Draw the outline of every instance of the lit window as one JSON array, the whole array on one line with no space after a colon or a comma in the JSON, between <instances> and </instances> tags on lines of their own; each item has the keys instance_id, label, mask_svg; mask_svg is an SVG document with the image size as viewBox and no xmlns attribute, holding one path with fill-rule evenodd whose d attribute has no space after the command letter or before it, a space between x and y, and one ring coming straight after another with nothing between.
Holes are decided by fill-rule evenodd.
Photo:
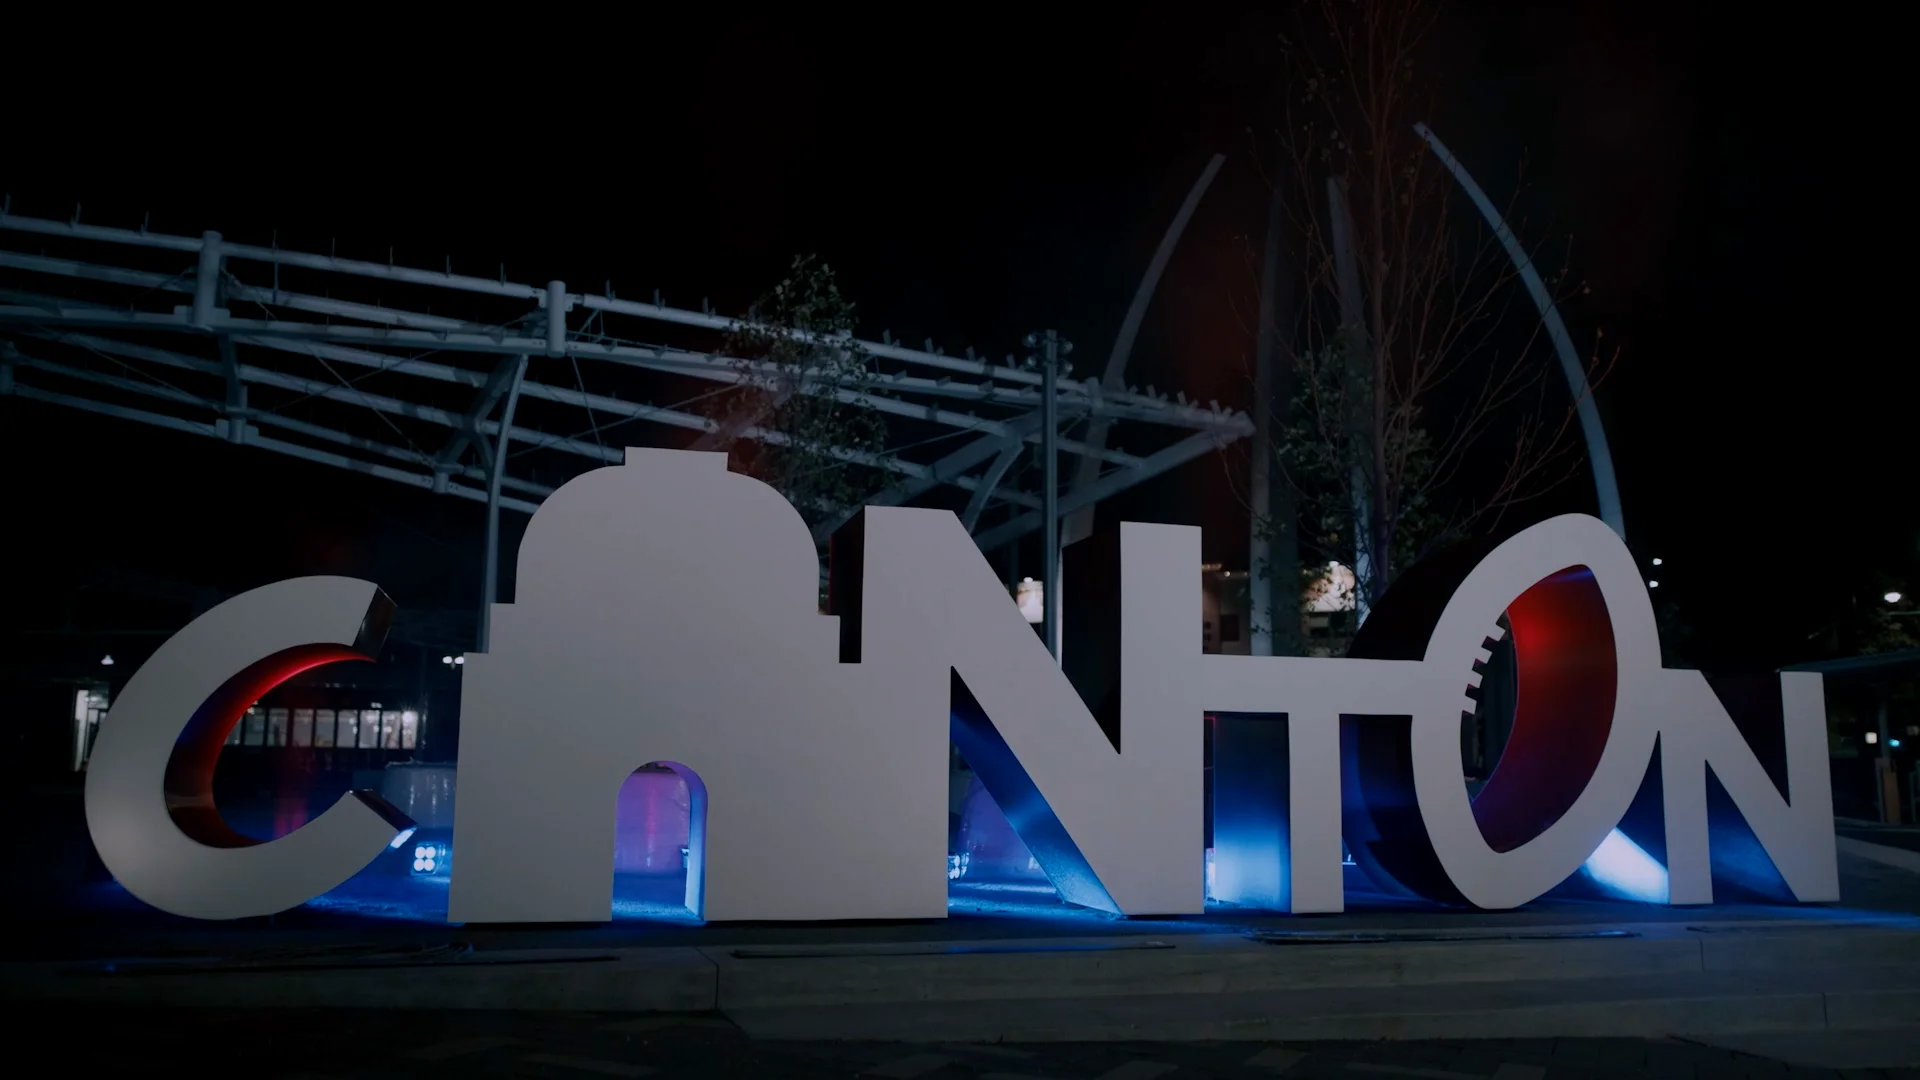
<instances>
[{"instance_id":1,"label":"lit window","mask_svg":"<svg viewBox=\"0 0 1920 1080\"><path fill-rule=\"evenodd\" d=\"M334 746L335 714L331 709L319 709L314 712L314 734L313 745L318 748L330 748Z\"/></svg>"},{"instance_id":2,"label":"lit window","mask_svg":"<svg viewBox=\"0 0 1920 1080\"><path fill-rule=\"evenodd\" d=\"M356 747L359 724L359 713L355 710L340 710L338 714L336 742L337 747L350 749Z\"/></svg>"},{"instance_id":3,"label":"lit window","mask_svg":"<svg viewBox=\"0 0 1920 1080\"><path fill-rule=\"evenodd\" d=\"M291 745L297 747L308 747L312 745L313 723L313 709L294 709L292 713Z\"/></svg>"},{"instance_id":4,"label":"lit window","mask_svg":"<svg viewBox=\"0 0 1920 1080\"><path fill-rule=\"evenodd\" d=\"M247 710L243 722L244 726L243 745L256 747L264 745L265 741L266 718L263 710L256 706Z\"/></svg>"},{"instance_id":5,"label":"lit window","mask_svg":"<svg viewBox=\"0 0 1920 1080\"><path fill-rule=\"evenodd\" d=\"M373 749L379 747L380 713L376 710L361 710L357 747L363 749Z\"/></svg>"},{"instance_id":6,"label":"lit window","mask_svg":"<svg viewBox=\"0 0 1920 1080\"><path fill-rule=\"evenodd\" d=\"M288 743L289 710L283 708L268 709L267 735L266 745L273 747L285 747Z\"/></svg>"},{"instance_id":7,"label":"lit window","mask_svg":"<svg viewBox=\"0 0 1920 1080\"><path fill-rule=\"evenodd\" d=\"M108 706L108 699L103 691L83 689L76 691L73 720L74 739L73 744L72 767L76 772L83 769L90 755L92 746L97 736L98 728Z\"/></svg>"},{"instance_id":8,"label":"lit window","mask_svg":"<svg viewBox=\"0 0 1920 1080\"><path fill-rule=\"evenodd\" d=\"M416 749L420 716L415 710L406 710L401 713L401 729L400 744L403 749Z\"/></svg>"},{"instance_id":9,"label":"lit window","mask_svg":"<svg viewBox=\"0 0 1920 1080\"><path fill-rule=\"evenodd\" d=\"M382 736L380 745L386 749L397 749L401 748L402 724L402 712L390 709L383 712L383 725Z\"/></svg>"}]
</instances>

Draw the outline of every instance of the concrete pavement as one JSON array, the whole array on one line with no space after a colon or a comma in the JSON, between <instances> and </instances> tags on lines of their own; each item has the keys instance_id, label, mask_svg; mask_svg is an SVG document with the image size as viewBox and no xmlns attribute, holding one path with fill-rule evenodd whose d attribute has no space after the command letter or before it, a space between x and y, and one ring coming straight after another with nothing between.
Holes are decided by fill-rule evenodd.
<instances>
[{"instance_id":1,"label":"concrete pavement","mask_svg":"<svg viewBox=\"0 0 1920 1080\"><path fill-rule=\"evenodd\" d=\"M221 957L151 957L0 965L0 997L14 1003L325 1009L343 1004L392 1010L719 1012L755 1038L922 1042L1491 1038L1684 1035L1703 1038L1890 1028L1920 1019L1920 919L1831 915L1825 919L1672 922L1326 932L1311 930L930 942L861 942L608 949L489 949L458 940L430 950L274 949Z\"/></svg>"},{"instance_id":2,"label":"concrete pavement","mask_svg":"<svg viewBox=\"0 0 1920 1080\"><path fill-rule=\"evenodd\" d=\"M167 1064L202 1075L259 1077L263 1080L344 1080L348 1078L521 1077L536 1080L593 1080L598 1077L652 1077L661 1080L806 1080L830 1077L878 1080L1312 1080L1601 1080L1605 1078L1868 1078L1920 1077L1920 1070L1883 1067L1914 1049L1912 1038L1884 1032L1851 1032L1809 1052L1805 1045L1768 1052L1696 1041L1594 1038L1480 1040L1000 1044L759 1041L714 1015L632 1017L574 1012L387 1011L350 1008L242 1011L104 1008L75 1013L32 1009L11 1014L15 1045L49 1067L82 1075L145 1074Z\"/></svg>"}]
</instances>

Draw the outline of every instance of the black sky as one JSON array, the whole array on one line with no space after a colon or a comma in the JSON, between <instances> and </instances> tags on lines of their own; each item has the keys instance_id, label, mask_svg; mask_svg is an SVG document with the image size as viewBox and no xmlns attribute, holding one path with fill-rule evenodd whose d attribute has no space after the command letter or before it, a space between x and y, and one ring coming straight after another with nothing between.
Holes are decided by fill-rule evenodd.
<instances>
[{"instance_id":1,"label":"black sky","mask_svg":"<svg viewBox=\"0 0 1920 1080\"><path fill-rule=\"evenodd\" d=\"M422 265L597 287L738 311L800 251L825 255L861 307L866 333L1009 353L1027 330L1049 325L1102 356L1164 226L1211 152L1230 159L1165 277L1131 368L1132 380L1244 407L1246 341L1233 307L1247 288L1243 238L1265 227L1250 138L1277 83L1271 10L1181 6L1128 15L999 18L927 11L900 25L818 17L714 17L698 25L555 23L562 39L520 42L502 28L384 28L315 42L286 32L187 53L16 33L4 41L7 121L0 176L17 212L88 220L261 240ZM1602 392L1635 549L1664 558L1663 585L1702 634L1705 663L1786 663L1831 613L1917 569L1911 411L1891 356L1869 343L1878 294L1834 238L1857 226L1867 192L1837 188L1826 134L1838 76L1817 74L1828 30L1679 2L1455 5L1440 48L1453 96L1433 123L1500 202L1525 160L1527 222L1542 235L1574 234L1574 267L1593 290L1565 312L1577 338L1603 329L1622 359ZM116 560L236 587L313 571L417 578L429 604L457 603L478 571L479 513L397 488L11 400L0 407L15 534L50 583ZM1147 488L1121 508L1130 516L1207 524L1209 553L1232 560L1242 551L1226 463L1212 457ZM1537 511L1593 508L1584 476Z\"/></svg>"}]
</instances>

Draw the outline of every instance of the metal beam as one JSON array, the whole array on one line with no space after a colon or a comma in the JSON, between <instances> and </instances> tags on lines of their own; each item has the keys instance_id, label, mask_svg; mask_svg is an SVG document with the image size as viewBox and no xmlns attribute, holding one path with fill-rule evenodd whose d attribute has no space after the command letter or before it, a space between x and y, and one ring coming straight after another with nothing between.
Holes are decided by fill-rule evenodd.
<instances>
[{"instance_id":1,"label":"metal beam","mask_svg":"<svg viewBox=\"0 0 1920 1080\"><path fill-rule=\"evenodd\" d=\"M550 448L595 462L621 460L623 454L594 442L479 419L498 403L489 378L508 359L536 352L731 385L757 375L738 359L617 336L611 316L723 333L740 325L734 318L618 299L569 293L559 282L536 285L430 271L239 244L211 233L193 239L0 214L0 231L148 250L147 266L132 268L0 250L0 269L108 284L123 296L116 305L0 291L0 336L42 338L115 358L162 364L225 383L225 395L208 384L184 381L185 395L160 395L176 409L208 410L225 418L213 428L253 444L367 472L370 464L413 486L430 473L459 497L478 497L467 449L501 434L521 448ZM1044 402L1066 415L1185 428L1224 443L1251 433L1250 417L1129 390L1058 381L1056 394L1042 394L1043 373L1028 367L945 355L929 343L924 350L848 338L844 343L888 364L871 383L827 378L803 389L847 406L972 433L962 469L952 453L926 466L900 455L927 440L879 454L832 448L835 458L897 474L881 500L908 498L946 482L970 492L975 521L996 496L1028 508L1040 503L1034 495L1000 486L1024 445L1040 438L1030 418ZM722 440L732 430L779 446L789 440L764 422L742 425L528 380L524 396L591 416L661 424ZM417 434L397 426L392 444L269 412L257 413L244 392L264 385L327 408L345 405L451 428L455 437L411 444ZM462 387L457 398L425 393L409 380L381 381L385 396L360 389L367 380L349 371L321 380L272 354L288 354ZM1108 482L1128 483L1148 475L1152 461L1086 442L1059 440L1059 450L1106 464ZM111 368L78 360L72 369L37 369L113 389L98 405L113 411L123 392L155 396L135 366L121 385L93 378ZM371 295L380 282L401 282L435 308L411 311L332 297ZM282 265L338 276L320 296L280 289ZM207 343L172 351L121 339L150 332L184 334ZM540 314L577 308L595 315L574 328ZM256 424L302 440L287 451L253 429ZM155 251L191 254L173 273L150 257ZM501 472L501 486L538 494L546 490ZM243 283L235 271L259 275L270 266L273 287ZM62 333L49 328L90 326L126 333ZM447 356L463 352L496 359L463 361ZM979 478L968 473L990 459L994 467Z\"/></svg>"},{"instance_id":2,"label":"metal beam","mask_svg":"<svg viewBox=\"0 0 1920 1080\"><path fill-rule=\"evenodd\" d=\"M518 401L529 357L522 353L517 359L509 379L500 425L500 431L491 455L492 461L489 477L484 563L484 585L482 602L479 615L478 651L487 652L490 642L491 610L497 598L499 545L499 515L502 497L501 488L506 465L512 420ZM557 321L563 316L561 311L549 308L549 318Z\"/></svg>"},{"instance_id":3,"label":"metal beam","mask_svg":"<svg viewBox=\"0 0 1920 1080\"><path fill-rule=\"evenodd\" d=\"M378 327L322 327L321 332L362 343L509 354L545 349L546 339L526 336L507 343L504 328L228 282L230 298L377 323ZM1065 396L1098 400L1097 415L1210 429L1232 424L1237 414L1160 400L1151 396L1112 389L1102 392L1090 384L1066 383ZM728 357L575 336L569 349L576 356L693 375L718 367L732 372L741 362ZM169 315L55 300L52 308L0 309L0 320L49 322L73 325L160 327L177 323L182 330L193 325L185 309ZM158 274L0 251L0 265L55 275L105 281L150 290L191 292L191 276ZM892 373L880 376L881 390L1038 407L1038 390ZM353 331L396 329L423 331L412 338L373 337ZM572 298L590 308L654 308L623 302L601 302L591 297ZM289 333L308 333L319 324L283 321L274 324ZM701 316L722 328L732 325L732 320ZM993 367L993 378L1018 369ZM924 414L924 406L913 406L915 417ZM906 355L912 351L881 347Z\"/></svg>"},{"instance_id":4,"label":"metal beam","mask_svg":"<svg viewBox=\"0 0 1920 1080\"><path fill-rule=\"evenodd\" d=\"M251 285L239 282L228 276L225 289L229 308L238 301L381 324L431 330L485 332L490 328L484 324ZM109 283L156 292L193 293L194 276L133 270L12 251L0 251L0 267ZM107 311L116 309L97 304Z\"/></svg>"},{"instance_id":5,"label":"metal beam","mask_svg":"<svg viewBox=\"0 0 1920 1080\"><path fill-rule=\"evenodd\" d=\"M1125 390L1125 369L1145 314L1175 247L1211 183L1226 160L1224 155L1215 154L1208 162L1167 229L1134 295L1117 334L1099 384L1102 394L1118 393ZM1070 515L1065 524L1061 544L1070 545L1091 535L1094 520L1093 508L1090 504ZM1073 483L1074 488L1086 487L1098 478L1099 462L1094 456L1083 456L1077 466ZM1096 416L1090 421L1085 441L1095 452L1105 449L1109 423L1105 417Z\"/></svg>"},{"instance_id":6,"label":"metal beam","mask_svg":"<svg viewBox=\"0 0 1920 1080\"><path fill-rule=\"evenodd\" d=\"M365 346L413 348L488 353L546 352L547 339L444 334L383 328L326 326L283 322L249 322L238 326L235 320L230 332L245 343L287 349L284 339L306 342L349 342ZM582 358L619 359L641 366L717 382L741 384L756 374L778 375L772 365L741 365L711 355L613 344L595 345L575 342L564 353ZM843 404L1001 437L1007 434L1003 422L895 399L876 392L888 388L889 381L883 378L876 390L860 391L838 386L822 393ZM383 362L371 365L406 374L421 374L420 362L374 353ZM1138 460L1120 451L1101 451L1098 456L1107 463L1125 466ZM1092 452L1082 443L1061 439L1061 452L1079 454ZM744 437L758 438L759 428L747 428ZM703 417L702 431L715 423Z\"/></svg>"},{"instance_id":7,"label":"metal beam","mask_svg":"<svg viewBox=\"0 0 1920 1080\"><path fill-rule=\"evenodd\" d=\"M223 431L217 426L42 390L36 387L16 385L13 392L20 397L191 434L223 439ZM245 445L405 484L431 491L433 486L432 476L355 460L331 453L272 439L249 432ZM448 485L446 493L478 502L485 502L486 492L461 485ZM502 498L501 506L532 514L538 505L518 499Z\"/></svg>"},{"instance_id":8,"label":"metal beam","mask_svg":"<svg viewBox=\"0 0 1920 1080\"><path fill-rule=\"evenodd\" d=\"M448 467L455 465L470 442L474 443L482 458L482 467L491 471L493 458L491 449L483 439L476 441L477 427L507 390L510 383L524 374L525 354L510 354L502 357L463 419L436 455L436 460L440 465Z\"/></svg>"},{"instance_id":9,"label":"metal beam","mask_svg":"<svg viewBox=\"0 0 1920 1080\"><path fill-rule=\"evenodd\" d=\"M1062 599L1060 592L1061 579L1059 526L1060 522L1057 441L1058 426L1057 403L1054 391L1062 350L1056 331L1050 329L1044 332L1041 361L1046 398L1042 413L1042 529L1044 537L1042 552L1043 609L1042 636L1056 663L1060 661L1060 635Z\"/></svg>"},{"instance_id":10,"label":"metal beam","mask_svg":"<svg viewBox=\"0 0 1920 1080\"><path fill-rule=\"evenodd\" d=\"M1086 487L1071 492L1059 500L1059 513L1066 513L1098 502L1125 489L1220 447L1223 443L1215 436L1203 433L1190 436L1146 458L1141 465L1130 469L1112 471ZM1030 511L977 537L977 546L984 552L990 552L1041 527L1043 523L1043 513Z\"/></svg>"},{"instance_id":11,"label":"metal beam","mask_svg":"<svg viewBox=\"0 0 1920 1080\"><path fill-rule=\"evenodd\" d=\"M530 285L282 250L230 243L222 244L227 258L313 269L537 302L543 289ZM137 246L199 253L203 240L147 232L5 215L0 217L0 229ZM864 352L920 365L1038 386L1038 373L922 350L912 350L886 342L854 341ZM581 294L574 297L579 306L675 324L719 330L729 329L740 320L719 315Z\"/></svg>"},{"instance_id":12,"label":"metal beam","mask_svg":"<svg viewBox=\"0 0 1920 1080\"><path fill-rule=\"evenodd\" d=\"M49 361L15 351L9 358L10 363L75 381L81 381L219 414L223 411L220 403L188 392L157 384L145 383ZM258 413L247 418L251 423L283 430L418 465L426 460L418 452L271 413ZM509 477L504 479L505 486L542 497L552 493L551 487ZM488 474L480 468L468 466L456 470L459 476L485 482ZM231 442L240 443L244 426L230 421L225 427ZM490 428L497 431L499 425L491 423Z\"/></svg>"},{"instance_id":13,"label":"metal beam","mask_svg":"<svg viewBox=\"0 0 1920 1080\"><path fill-rule=\"evenodd\" d=\"M699 436L686 449L697 452L725 451L741 438L745 432L756 427L791 397L791 388L774 392L769 392L735 409L713 429Z\"/></svg>"},{"instance_id":14,"label":"metal beam","mask_svg":"<svg viewBox=\"0 0 1920 1080\"><path fill-rule=\"evenodd\" d=\"M1012 443L1006 445L982 477L961 517L962 524L970 534L974 532L980 517L1004 476L1024 448L1022 444Z\"/></svg>"},{"instance_id":15,"label":"metal beam","mask_svg":"<svg viewBox=\"0 0 1920 1080\"><path fill-rule=\"evenodd\" d=\"M245 381L278 385L316 396L358 404L455 428L461 422L458 414L374 395L353 387L334 385L240 365ZM280 340L235 336L239 343L256 344L471 386L483 386L487 377L466 369L319 344L305 346ZM713 419L527 380L522 387L522 396L535 397L703 432L717 426ZM50 338L218 375L218 364L90 335L46 334ZM514 437L538 448L556 448L615 464L625 459L621 450L531 430L514 429ZM913 477L928 477L930 467L899 458L836 447L826 451L836 459ZM790 443L784 433L749 429L747 435L778 446ZM1037 498L1010 493L1002 497L1026 506L1038 506ZM969 490L976 484L970 477L954 477L944 481Z\"/></svg>"},{"instance_id":16,"label":"metal beam","mask_svg":"<svg viewBox=\"0 0 1920 1080\"><path fill-rule=\"evenodd\" d=\"M926 475L899 482L868 498L863 505L878 506L899 505L945 483L956 483L961 474L1010 447L1017 451L1042 424L1038 412L1021 416L1007 423L1009 430L1005 436L990 436L975 440L931 464ZM849 520L855 511L846 511L816 526L814 533L816 541L824 541ZM989 498L998 482L997 476L992 483L975 482L972 490L975 499Z\"/></svg>"},{"instance_id":17,"label":"metal beam","mask_svg":"<svg viewBox=\"0 0 1920 1080\"><path fill-rule=\"evenodd\" d=\"M430 378L467 385L482 384L484 377L470 370L338 346L306 344L270 337L236 335L236 341L294 353L315 355L385 371ZM529 380L522 383L522 395L705 433L717 429L718 422L710 418ZM830 448L828 454L840 460L914 477L927 477L929 467L901 458L842 448ZM743 436L776 445L789 445L790 439L782 433L751 426L743 431ZM534 446L594 447L604 453L605 447L534 433ZM970 490L973 482L962 476L946 481ZM1127 455L1118 455L1130 462L1139 460Z\"/></svg>"},{"instance_id":18,"label":"metal beam","mask_svg":"<svg viewBox=\"0 0 1920 1080\"><path fill-rule=\"evenodd\" d=\"M311 398L329 400L448 427L457 427L462 421L461 414L371 393L355 387L321 381L243 364L238 369L243 382L293 391ZM122 356L209 375L219 375L219 366L211 362L151 347L86 335L47 333L40 338L106 354ZM583 441L559 437L526 428L514 428L514 439L539 441L547 446L602 462L617 463L624 460L623 452ZM476 426L483 436L498 431L497 421L482 421ZM257 423L277 423L271 412L257 411L251 418Z\"/></svg>"}]
</instances>

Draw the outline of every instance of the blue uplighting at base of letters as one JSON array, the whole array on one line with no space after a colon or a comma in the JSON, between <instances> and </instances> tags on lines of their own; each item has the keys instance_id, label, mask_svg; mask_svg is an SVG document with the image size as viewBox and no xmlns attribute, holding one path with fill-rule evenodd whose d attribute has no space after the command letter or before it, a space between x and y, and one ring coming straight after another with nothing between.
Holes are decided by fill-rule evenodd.
<instances>
[{"instance_id":1,"label":"blue uplighting at base of letters","mask_svg":"<svg viewBox=\"0 0 1920 1080\"><path fill-rule=\"evenodd\" d=\"M1661 864L1616 828L1605 839L1583 866L1584 872L1605 891L1621 899L1654 904L1666 904L1669 894L1668 872Z\"/></svg>"}]
</instances>

